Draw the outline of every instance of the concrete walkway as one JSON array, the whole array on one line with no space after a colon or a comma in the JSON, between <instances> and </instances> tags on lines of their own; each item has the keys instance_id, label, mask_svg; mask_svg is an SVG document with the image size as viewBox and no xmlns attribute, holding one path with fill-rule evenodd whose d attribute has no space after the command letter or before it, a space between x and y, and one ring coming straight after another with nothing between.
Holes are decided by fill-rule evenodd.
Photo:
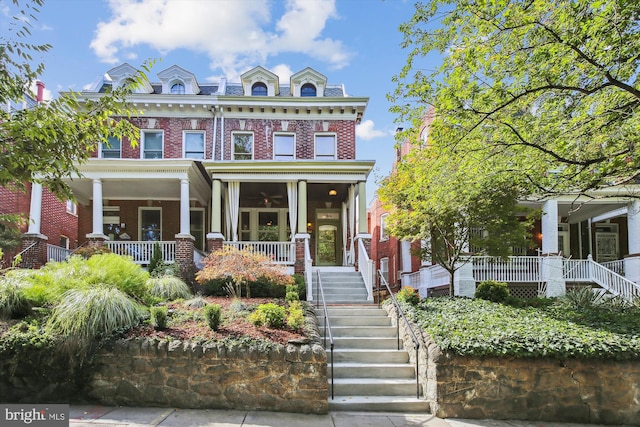
<instances>
[{"instance_id":1,"label":"concrete walkway","mask_svg":"<svg viewBox=\"0 0 640 427\"><path fill-rule=\"evenodd\" d=\"M569 423L511 421L442 419L426 414L416 414L345 412L332 412L326 415L315 415L259 411L223 410L202 410L159 408L139 408L72 405L70 409L70 427L156 427L233 427L237 426L250 427L366 427L393 427L412 426L435 427L585 427L585 424Z\"/></svg>"}]
</instances>

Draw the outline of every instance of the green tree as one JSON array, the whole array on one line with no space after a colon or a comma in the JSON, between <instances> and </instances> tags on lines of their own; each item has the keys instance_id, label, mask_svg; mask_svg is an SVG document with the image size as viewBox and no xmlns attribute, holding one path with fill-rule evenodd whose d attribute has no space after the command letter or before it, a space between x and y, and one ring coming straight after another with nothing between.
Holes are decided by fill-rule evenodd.
<instances>
[{"instance_id":1,"label":"green tree","mask_svg":"<svg viewBox=\"0 0 640 427\"><path fill-rule=\"evenodd\" d=\"M84 102L76 91L64 93L56 99L27 108L0 111L0 186L6 186L10 184L21 190L27 182L41 183L62 199L72 199L72 194L64 179L78 173L78 166L87 160L100 144L107 141L109 136L114 136L135 144L138 139L138 131L127 119L137 112L126 101L126 96L147 78L141 70L125 84L95 101ZM27 92L44 70L44 64L33 57L45 54L53 48L50 44L29 44L30 29L44 0L32 0L21 3L17 0L13 0L13 21L0 35L0 105L22 103ZM150 65L144 63L143 70L148 71Z\"/></svg>"},{"instance_id":2,"label":"green tree","mask_svg":"<svg viewBox=\"0 0 640 427\"><path fill-rule=\"evenodd\" d=\"M516 205L521 192L519 183L508 176L492 170L497 157L480 159L481 153L445 156L446 151L432 141L428 147L417 146L399 162L394 173L382 181L378 193L381 203L389 212L386 222L390 234L402 239L427 242L416 255L420 255L422 259L429 259L446 269L450 276L450 295L454 296L453 279L455 271L468 260L470 248L492 256L509 256L513 246L526 246L533 216Z\"/></svg>"},{"instance_id":3,"label":"green tree","mask_svg":"<svg viewBox=\"0 0 640 427\"><path fill-rule=\"evenodd\" d=\"M438 117L432 128L433 140L446 141L449 151L499 153L505 160L495 168L527 178L523 184L529 194L544 196L566 193L585 193L611 185L634 182L640 174L640 24L640 2L626 0L430 0L417 3L413 17L399 27L404 36L403 46L409 50L407 63L396 78L397 88L390 97L395 103L394 109L403 121L420 119L427 104L435 107ZM435 69L426 63L435 54L443 55L442 63Z\"/></svg>"}]
</instances>

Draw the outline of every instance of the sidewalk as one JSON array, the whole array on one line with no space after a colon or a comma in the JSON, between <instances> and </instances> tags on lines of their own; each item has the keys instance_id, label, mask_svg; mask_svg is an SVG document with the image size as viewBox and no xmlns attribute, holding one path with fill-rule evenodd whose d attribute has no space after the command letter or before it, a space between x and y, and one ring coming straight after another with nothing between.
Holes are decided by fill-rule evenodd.
<instances>
[{"instance_id":1,"label":"sidewalk","mask_svg":"<svg viewBox=\"0 0 640 427\"><path fill-rule=\"evenodd\" d=\"M512 421L441 419L428 414L412 414L357 412L332 412L326 415L315 415L260 411L224 410L203 410L160 408L139 408L72 405L70 409L70 427L205 427L300 427L396 427L411 426L434 427L585 427L585 424L569 423Z\"/></svg>"}]
</instances>

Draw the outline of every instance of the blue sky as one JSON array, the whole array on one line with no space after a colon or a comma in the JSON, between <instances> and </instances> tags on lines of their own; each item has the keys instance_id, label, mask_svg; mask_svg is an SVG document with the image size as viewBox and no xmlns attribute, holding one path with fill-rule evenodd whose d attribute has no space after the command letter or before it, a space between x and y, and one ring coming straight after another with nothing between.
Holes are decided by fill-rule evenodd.
<instances>
[{"instance_id":1,"label":"blue sky","mask_svg":"<svg viewBox=\"0 0 640 427\"><path fill-rule=\"evenodd\" d=\"M392 78L406 62L407 51L400 48L402 37L398 30L400 24L410 19L414 10L413 1L397 0L104 0L46 0L33 26L31 42L52 44L53 49L42 57L46 67L42 79L52 97L62 90L82 90L111 68L124 62L137 66L149 58L161 59L151 71L150 81L158 81L156 73L176 63L194 73L199 81L216 81L224 75L230 81L237 81L241 73L259 64L288 80L288 76L309 66L324 74L330 84L344 84L348 95L369 97L370 101L357 134L357 158L365 160L376 160L376 167L369 179L368 200L372 198L376 179L388 173L393 159L394 131L401 124L395 123L386 95L395 88ZM4 35L14 9L10 0L0 0L0 35Z\"/></svg>"}]
</instances>

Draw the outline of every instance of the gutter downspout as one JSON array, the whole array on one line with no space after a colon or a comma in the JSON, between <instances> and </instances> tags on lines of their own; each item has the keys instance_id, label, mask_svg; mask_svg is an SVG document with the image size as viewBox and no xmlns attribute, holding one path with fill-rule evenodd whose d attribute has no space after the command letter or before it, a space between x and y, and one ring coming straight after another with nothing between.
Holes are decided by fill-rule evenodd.
<instances>
[{"instance_id":1,"label":"gutter downspout","mask_svg":"<svg viewBox=\"0 0 640 427\"><path fill-rule=\"evenodd\" d=\"M225 122L224 117L224 108L220 106L221 128L221 161L224 161L225 153L225 139L224 126Z\"/></svg>"},{"instance_id":2,"label":"gutter downspout","mask_svg":"<svg viewBox=\"0 0 640 427\"><path fill-rule=\"evenodd\" d=\"M216 143L217 139L217 111L218 107L213 105L212 109L213 115L213 139L212 152L211 156L212 160L215 160Z\"/></svg>"}]
</instances>

